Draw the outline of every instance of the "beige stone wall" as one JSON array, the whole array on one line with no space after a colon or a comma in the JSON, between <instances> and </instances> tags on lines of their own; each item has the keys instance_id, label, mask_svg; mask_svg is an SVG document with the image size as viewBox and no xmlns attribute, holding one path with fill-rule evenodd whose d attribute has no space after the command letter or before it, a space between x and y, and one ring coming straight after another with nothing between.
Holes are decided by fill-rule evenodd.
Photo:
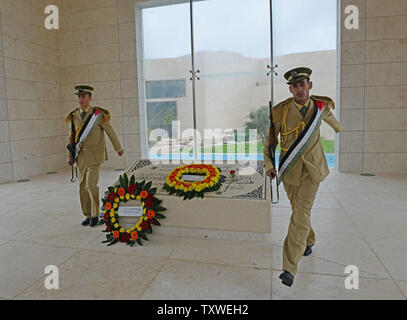
<instances>
[{"instance_id":1,"label":"beige stone wall","mask_svg":"<svg viewBox=\"0 0 407 320\"><path fill-rule=\"evenodd\" d=\"M407 71L407 1L401 0L342 0L342 23L345 16L344 9L346 5L353 4L358 6L360 13L360 30L347 30L342 26L341 113L341 121L347 129L340 136L340 155L339 162L341 172L369 172L373 173L388 172L407 173L407 94L407 79L405 75Z\"/></svg>"},{"instance_id":2,"label":"beige stone wall","mask_svg":"<svg viewBox=\"0 0 407 320\"><path fill-rule=\"evenodd\" d=\"M10 138L9 131L8 112L6 96L5 89L5 82L3 48L3 42L1 30L1 13L0 15L0 183L3 182L13 180L13 174L11 152Z\"/></svg>"},{"instance_id":3,"label":"beige stone wall","mask_svg":"<svg viewBox=\"0 0 407 320\"><path fill-rule=\"evenodd\" d=\"M59 73L62 108L66 114L77 105L72 87L80 83L92 85L95 89L93 105L97 105L110 109L112 116L112 124L120 140L126 151L125 158L119 158L115 152L110 142L107 143L109 159L104 165L110 167L121 168L140 156L140 139L138 113L138 90L136 78L136 51L134 7L129 1L117 0L62 0L62 28L58 34L60 69Z\"/></svg>"},{"instance_id":4,"label":"beige stone wall","mask_svg":"<svg viewBox=\"0 0 407 320\"><path fill-rule=\"evenodd\" d=\"M138 101L139 97L136 62L137 58L136 45L134 5L128 0L57 0L51 2L58 6L60 15L60 30L49 31L44 28L44 8L51 3L47 0L0 0L1 35L0 41L0 183L20 179L66 167L66 137L70 129L64 121L67 114L77 106L76 98L73 87L79 84L89 84L95 87L93 105L99 105L110 110L112 114L112 123L126 151L125 157L119 159L112 146L108 141L109 160L104 166L122 168L141 156Z\"/></svg>"},{"instance_id":5,"label":"beige stone wall","mask_svg":"<svg viewBox=\"0 0 407 320\"><path fill-rule=\"evenodd\" d=\"M2 120L1 129L1 138L9 141L1 145L1 153L6 152L1 158L0 182L19 179L60 168L64 160L63 128L62 113L58 106L58 50L56 31L49 31L44 28L44 15L45 1L14 0L12 1L0 0L2 39L2 60L1 75L4 79L1 84L1 110L2 118L6 116L8 122L7 127ZM58 4L58 0L53 3Z\"/></svg>"},{"instance_id":6,"label":"beige stone wall","mask_svg":"<svg viewBox=\"0 0 407 320\"><path fill-rule=\"evenodd\" d=\"M110 110L112 114L112 123L126 151L125 157L119 159L112 146L108 141L109 160L104 166L122 168L140 157L140 128L139 124L136 40L134 5L128 0L58 0L51 3L58 5L60 16L60 31L51 31L44 29L44 9L50 2L45 0L0 0L1 23L0 62L0 182L16 180L66 167L66 137L70 129L64 121L66 115L77 106L73 88L77 84L89 84L95 87L93 105L99 105Z\"/></svg>"}]
</instances>

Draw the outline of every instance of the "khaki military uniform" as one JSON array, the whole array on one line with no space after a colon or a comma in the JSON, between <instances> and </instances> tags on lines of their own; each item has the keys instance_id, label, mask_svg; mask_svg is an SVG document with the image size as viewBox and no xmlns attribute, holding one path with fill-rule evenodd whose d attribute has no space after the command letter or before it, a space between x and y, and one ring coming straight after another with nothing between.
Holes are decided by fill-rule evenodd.
<instances>
[{"instance_id":1,"label":"khaki military uniform","mask_svg":"<svg viewBox=\"0 0 407 320\"><path fill-rule=\"evenodd\" d=\"M303 255L307 245L313 245L316 241L314 232L311 226L310 218L312 206L320 183L327 177L329 171L325 155L320 140L320 130L318 128L305 151L295 164L282 180L284 188L290 201L292 212L288 233L284 243L283 254L283 269L295 276L298 263ZM327 97L311 96L310 100L306 103L307 111L304 118L299 109L304 106L297 105L292 98L285 100L272 109L273 117L273 122L275 129L275 144L277 147L278 141L278 136L280 133L281 152L280 159L282 159L287 151L293 144L311 119L314 107L316 108L314 101L323 101L327 107L323 115L323 120L337 132L343 131L343 127L336 119L332 111L335 107L334 101ZM270 137L267 136L264 150L265 168L266 172L273 168L268 152L268 148Z\"/></svg>"},{"instance_id":2,"label":"khaki military uniform","mask_svg":"<svg viewBox=\"0 0 407 320\"><path fill-rule=\"evenodd\" d=\"M77 158L77 164L80 182L80 199L83 215L88 218L97 217L99 213L99 190L98 186L99 176L99 169L101 164L108 159L106 144L104 133L106 132L116 152L121 151L122 147L116 134L110 123L110 115L108 111L99 107L90 107L86 110L86 114L82 120L81 113L84 111L80 108L73 111L67 116L66 120L69 124L70 132L69 130L68 144L72 142L71 117L71 113L73 116L74 125L76 132L76 140L78 135L85 123L88 117L92 116L94 108L100 110L102 114L94 130L83 143Z\"/></svg>"}]
</instances>

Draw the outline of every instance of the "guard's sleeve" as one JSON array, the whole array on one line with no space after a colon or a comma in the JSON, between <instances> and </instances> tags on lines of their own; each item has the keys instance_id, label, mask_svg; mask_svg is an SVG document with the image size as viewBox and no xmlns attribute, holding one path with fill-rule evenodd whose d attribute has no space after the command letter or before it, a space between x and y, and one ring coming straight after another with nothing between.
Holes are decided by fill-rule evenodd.
<instances>
[{"instance_id":1,"label":"guard's sleeve","mask_svg":"<svg viewBox=\"0 0 407 320\"><path fill-rule=\"evenodd\" d=\"M269 155L268 147L269 143L269 133L266 138L266 139L263 152L264 152L264 163L265 171L268 172L269 170L274 168L274 167L270 158Z\"/></svg>"},{"instance_id":2,"label":"guard's sleeve","mask_svg":"<svg viewBox=\"0 0 407 320\"><path fill-rule=\"evenodd\" d=\"M115 151L118 152L122 150L122 147L120 142L112 126L111 125L110 121L106 121L106 119L103 119L101 122L101 126L108 136L113 146Z\"/></svg>"},{"instance_id":3,"label":"guard's sleeve","mask_svg":"<svg viewBox=\"0 0 407 320\"><path fill-rule=\"evenodd\" d=\"M336 108L332 101L331 103L328 104L326 108L323 116L323 120L337 132L337 133L342 131L345 129L344 128L335 117L335 116L332 111L332 109Z\"/></svg>"},{"instance_id":4,"label":"guard's sleeve","mask_svg":"<svg viewBox=\"0 0 407 320\"><path fill-rule=\"evenodd\" d=\"M71 118L71 114L69 114L66 118L66 123L68 124L69 128L69 132L67 137L66 144L67 146L71 144L72 144L74 137L72 137L72 133ZM66 147L67 157L68 158L72 155Z\"/></svg>"},{"instance_id":5,"label":"guard's sleeve","mask_svg":"<svg viewBox=\"0 0 407 320\"><path fill-rule=\"evenodd\" d=\"M268 147L270 143L270 131L269 129L264 146L263 152L264 154L264 164L265 170L266 172L274 168L274 167L270 158L269 153ZM279 113L274 111L273 109L273 114L274 134L274 145L277 146L278 144L278 136L280 132L281 124L281 122L279 118Z\"/></svg>"}]
</instances>

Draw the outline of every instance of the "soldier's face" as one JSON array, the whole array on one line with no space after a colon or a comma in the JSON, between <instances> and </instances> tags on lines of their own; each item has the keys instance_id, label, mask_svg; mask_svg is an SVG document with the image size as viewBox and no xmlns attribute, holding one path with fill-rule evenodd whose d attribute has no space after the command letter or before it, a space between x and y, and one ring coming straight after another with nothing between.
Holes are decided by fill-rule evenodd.
<instances>
[{"instance_id":1,"label":"soldier's face","mask_svg":"<svg viewBox=\"0 0 407 320\"><path fill-rule=\"evenodd\" d=\"M78 102L81 107L81 108L86 109L90 104L90 102L92 98L87 94L83 95L78 95Z\"/></svg>"},{"instance_id":2,"label":"soldier's face","mask_svg":"<svg viewBox=\"0 0 407 320\"><path fill-rule=\"evenodd\" d=\"M290 91L293 95L295 101L300 104L305 104L308 100L310 95L309 92L312 88L312 82L308 82L308 80L303 80L301 81L290 85L289 89Z\"/></svg>"}]
</instances>

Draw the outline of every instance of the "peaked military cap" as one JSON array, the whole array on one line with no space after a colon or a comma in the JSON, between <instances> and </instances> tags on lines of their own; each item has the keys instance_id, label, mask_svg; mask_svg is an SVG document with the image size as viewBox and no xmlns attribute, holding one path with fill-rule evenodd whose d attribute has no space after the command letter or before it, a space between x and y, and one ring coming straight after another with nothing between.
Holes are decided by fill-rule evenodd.
<instances>
[{"instance_id":1,"label":"peaked military cap","mask_svg":"<svg viewBox=\"0 0 407 320\"><path fill-rule=\"evenodd\" d=\"M286 83L290 85L308 78L309 80L311 73L312 75L312 71L310 68L304 67L300 67L291 70L285 73L284 77L288 82Z\"/></svg>"},{"instance_id":2,"label":"peaked military cap","mask_svg":"<svg viewBox=\"0 0 407 320\"><path fill-rule=\"evenodd\" d=\"M75 89L76 90L75 95L81 95L88 94L92 94L92 92L94 89L93 87L85 85L78 85L80 86L76 86Z\"/></svg>"}]
</instances>

